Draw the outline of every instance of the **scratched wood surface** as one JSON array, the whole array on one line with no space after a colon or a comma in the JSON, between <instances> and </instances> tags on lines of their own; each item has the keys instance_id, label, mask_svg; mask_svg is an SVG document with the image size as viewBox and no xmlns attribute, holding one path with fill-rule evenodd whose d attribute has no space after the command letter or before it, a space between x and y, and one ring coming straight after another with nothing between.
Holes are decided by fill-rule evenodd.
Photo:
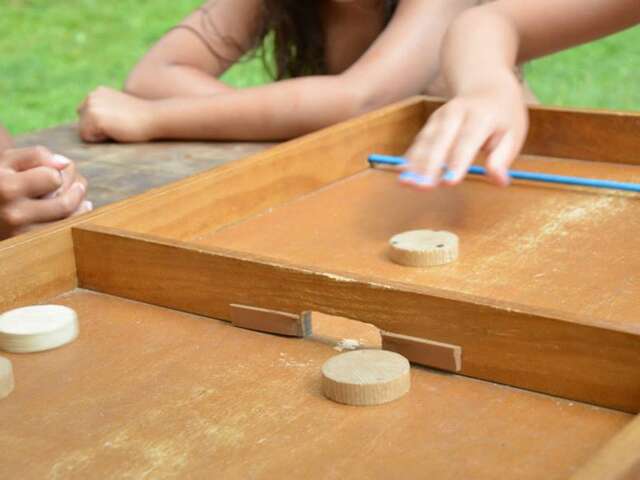
<instances>
[{"instance_id":1,"label":"scratched wood surface","mask_svg":"<svg viewBox=\"0 0 640 480\"><path fill-rule=\"evenodd\" d=\"M85 144L79 138L74 123L20 136L17 140L17 146L43 145L55 152L65 155L77 162L80 171L89 181L88 198L98 207L112 203L229 162L263 150L272 145L267 143L233 142L158 142L143 144Z\"/></svg>"},{"instance_id":2,"label":"scratched wood surface","mask_svg":"<svg viewBox=\"0 0 640 480\"><path fill-rule=\"evenodd\" d=\"M379 282L390 281L488 300L495 305L530 312L552 312L566 319L615 330L640 334L638 298L640 294L640 259L634 246L640 231L640 196L603 191L593 191L519 183L507 189L497 188L481 180L469 180L456 189L441 188L431 193L418 192L399 185L393 172L369 170L265 213L193 239L194 243L246 252L326 271L353 273ZM460 237L460 257L455 263L431 268L413 268L396 265L388 259L388 241L394 234L413 229L449 230ZM640 182L640 166L527 157L519 160L518 168Z\"/></svg>"},{"instance_id":3,"label":"scratched wood surface","mask_svg":"<svg viewBox=\"0 0 640 480\"><path fill-rule=\"evenodd\" d=\"M219 319L230 320L230 303L245 304L297 314L307 310L316 310L374 324L384 330L457 345L463 348L462 374L634 413L640 410L640 335L592 326L580 319L570 321L559 318L549 311L538 314L493 305L491 301L440 290L333 270L329 271L220 248L203 247L105 227L87 226L73 229L79 286L130 299Z\"/></svg>"},{"instance_id":4,"label":"scratched wood surface","mask_svg":"<svg viewBox=\"0 0 640 480\"><path fill-rule=\"evenodd\" d=\"M173 238L188 237L216 225L229 223L319 188L330 182L366 168L366 153L372 149L391 153L407 146L424 121L424 107L422 98L414 98L390 107L256 154L242 160L232 162L99 209L94 212L59 222L48 228L0 242L0 276L11 280L0 284L0 310L29 304L74 288L77 284L70 230L72 226L90 222L164 235ZM125 146L111 145L87 147L77 143L77 138L69 126L61 136L47 134L40 138L34 137L32 143L49 143L53 149L80 158L84 148L94 148L107 154L114 149L129 153L128 160L135 162L137 149L152 148L148 145ZM127 162L122 161L118 169L123 184L131 181ZM166 144L155 152L161 157L172 144ZM188 144L184 148L192 148L194 144Z\"/></svg>"},{"instance_id":5,"label":"scratched wood surface","mask_svg":"<svg viewBox=\"0 0 640 480\"><path fill-rule=\"evenodd\" d=\"M219 478L449 478L500 479L566 479L632 419L626 414L420 368L412 369L412 390L405 398L387 405L363 408L343 406L324 399L320 392L320 366L336 351L322 343L273 336L240 329L218 321L80 290L49 301L72 306L79 314L81 332L77 341L63 348L39 354L9 355L16 373L16 391L0 404L0 478L40 479L129 478L210 478L214 471Z\"/></svg>"}]
</instances>

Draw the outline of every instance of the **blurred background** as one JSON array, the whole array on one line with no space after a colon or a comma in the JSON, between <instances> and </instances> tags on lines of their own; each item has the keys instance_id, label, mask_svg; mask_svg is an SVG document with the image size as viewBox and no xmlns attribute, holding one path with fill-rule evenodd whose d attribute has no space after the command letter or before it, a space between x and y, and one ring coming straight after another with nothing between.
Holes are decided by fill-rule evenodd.
<instances>
[{"instance_id":1,"label":"blurred background","mask_svg":"<svg viewBox=\"0 0 640 480\"><path fill-rule=\"evenodd\" d=\"M75 109L87 93L98 85L121 86L128 71L146 50L168 29L201 4L203 0L57 0L0 0L0 120L14 135L75 120ZM622 110L640 110L640 26L603 40L530 63L526 68L526 77L542 103L555 105L604 108ZM224 79L235 86L248 86L267 82L268 78L259 59L248 59L226 73Z\"/></svg>"}]
</instances>

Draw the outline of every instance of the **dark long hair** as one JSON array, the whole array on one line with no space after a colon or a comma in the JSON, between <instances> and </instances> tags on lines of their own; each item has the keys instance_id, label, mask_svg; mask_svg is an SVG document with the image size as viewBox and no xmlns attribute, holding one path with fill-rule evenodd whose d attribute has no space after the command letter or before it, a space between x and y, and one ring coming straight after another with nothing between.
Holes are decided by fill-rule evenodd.
<instances>
[{"instance_id":1,"label":"dark long hair","mask_svg":"<svg viewBox=\"0 0 640 480\"><path fill-rule=\"evenodd\" d=\"M328 73L325 61L325 34L321 20L321 14L322 2L318 0L263 0L263 18L261 30L257 40L262 47L268 35L273 34L273 63L276 71L271 71L272 76L278 80L309 75L320 75ZM390 21L399 0L379 0L384 9L385 25ZM263 60L268 58L263 46L262 52Z\"/></svg>"},{"instance_id":2,"label":"dark long hair","mask_svg":"<svg viewBox=\"0 0 640 480\"><path fill-rule=\"evenodd\" d=\"M260 16L257 20L257 34L250 46L243 46L230 37L225 37L224 41L241 51L249 50L262 57L266 69L275 80L311 75L322 75L327 73L327 66L325 60L325 34L322 22L322 0L263 0ZM201 31L185 25L174 27L187 29L200 38L212 54L227 64L231 62L223 57L213 49L210 37L220 35L210 11L212 4L201 8ZM388 23L393 15L399 0L378 0L384 11L384 25Z\"/></svg>"}]
</instances>

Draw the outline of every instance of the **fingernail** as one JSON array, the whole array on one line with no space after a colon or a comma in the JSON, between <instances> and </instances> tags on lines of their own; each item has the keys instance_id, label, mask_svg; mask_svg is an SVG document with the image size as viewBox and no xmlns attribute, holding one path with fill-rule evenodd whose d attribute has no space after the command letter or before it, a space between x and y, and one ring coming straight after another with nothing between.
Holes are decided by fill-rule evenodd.
<instances>
[{"instance_id":1,"label":"fingernail","mask_svg":"<svg viewBox=\"0 0 640 480\"><path fill-rule=\"evenodd\" d=\"M451 182L456 180L457 178L457 173L452 170L446 170L442 176L442 178L444 181Z\"/></svg>"},{"instance_id":2,"label":"fingernail","mask_svg":"<svg viewBox=\"0 0 640 480\"><path fill-rule=\"evenodd\" d=\"M431 185L433 184L432 180L422 175L410 171L406 171L399 175L399 179L403 181L407 181L413 183L421 185Z\"/></svg>"},{"instance_id":3,"label":"fingernail","mask_svg":"<svg viewBox=\"0 0 640 480\"><path fill-rule=\"evenodd\" d=\"M90 201L84 201L83 204L83 208L88 211L92 211L93 209L93 203Z\"/></svg>"},{"instance_id":4,"label":"fingernail","mask_svg":"<svg viewBox=\"0 0 640 480\"><path fill-rule=\"evenodd\" d=\"M75 182L73 186L75 188L80 189L82 193L85 193L86 191L86 187L80 182Z\"/></svg>"},{"instance_id":5,"label":"fingernail","mask_svg":"<svg viewBox=\"0 0 640 480\"><path fill-rule=\"evenodd\" d=\"M56 165L61 167L65 167L71 164L71 160L64 156L59 154L54 154L53 157L53 161Z\"/></svg>"}]
</instances>

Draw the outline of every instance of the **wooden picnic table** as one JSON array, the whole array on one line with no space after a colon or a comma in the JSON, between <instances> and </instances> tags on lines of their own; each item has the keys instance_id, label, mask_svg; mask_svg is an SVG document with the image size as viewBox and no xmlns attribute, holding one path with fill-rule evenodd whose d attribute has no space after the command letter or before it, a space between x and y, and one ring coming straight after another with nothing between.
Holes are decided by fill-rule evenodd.
<instances>
[{"instance_id":1,"label":"wooden picnic table","mask_svg":"<svg viewBox=\"0 0 640 480\"><path fill-rule=\"evenodd\" d=\"M156 142L149 144L85 144L78 136L75 124L67 124L20 136L15 140L18 146L43 145L55 152L67 156L76 162L80 171L89 181L88 199L94 203L94 207L103 206L169 183L263 150L272 145L268 143L234 142Z\"/></svg>"}]
</instances>

